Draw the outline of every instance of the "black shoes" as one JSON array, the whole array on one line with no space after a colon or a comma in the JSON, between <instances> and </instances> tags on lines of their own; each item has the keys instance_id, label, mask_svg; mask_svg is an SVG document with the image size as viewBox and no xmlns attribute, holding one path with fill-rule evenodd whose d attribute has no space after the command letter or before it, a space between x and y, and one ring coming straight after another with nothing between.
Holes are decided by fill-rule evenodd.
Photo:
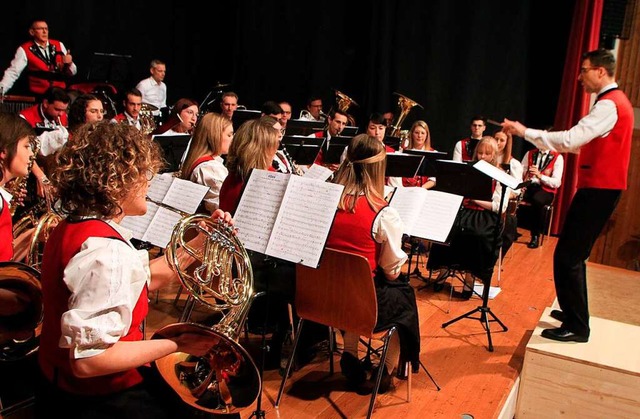
<instances>
[{"instance_id":1,"label":"black shoes","mask_svg":"<svg viewBox=\"0 0 640 419\"><path fill-rule=\"evenodd\" d=\"M376 383L378 373L380 367L376 367L372 372L370 379L362 384L357 388L357 393L360 395L368 395L372 393ZM383 366L383 370L380 385L378 389L378 393L383 394L390 390L392 386L392 375L388 372L386 367Z\"/></svg>"},{"instance_id":2,"label":"black shoes","mask_svg":"<svg viewBox=\"0 0 640 419\"><path fill-rule=\"evenodd\" d=\"M468 300L472 297L473 293L473 289L468 285L464 283L463 290L461 291L454 291L452 292L452 296L459 298L463 300Z\"/></svg>"},{"instance_id":3,"label":"black shoes","mask_svg":"<svg viewBox=\"0 0 640 419\"><path fill-rule=\"evenodd\" d=\"M449 270L447 269L443 269L439 274L433 284L433 288L435 292L438 292L444 289L444 285L446 281L449 276Z\"/></svg>"},{"instance_id":4,"label":"black shoes","mask_svg":"<svg viewBox=\"0 0 640 419\"><path fill-rule=\"evenodd\" d=\"M588 342L589 336L580 335L568 330L561 327L562 328L558 328L544 329L540 335L545 338L557 341L566 342Z\"/></svg>"},{"instance_id":5,"label":"black shoes","mask_svg":"<svg viewBox=\"0 0 640 419\"><path fill-rule=\"evenodd\" d=\"M563 322L565 321L566 317L565 313L560 310L552 310L550 313L550 317Z\"/></svg>"},{"instance_id":6,"label":"black shoes","mask_svg":"<svg viewBox=\"0 0 640 419\"><path fill-rule=\"evenodd\" d=\"M531 241L528 243L527 247L531 249L538 248L539 246L539 236L537 235L535 235L531 237Z\"/></svg>"},{"instance_id":7,"label":"black shoes","mask_svg":"<svg viewBox=\"0 0 640 419\"><path fill-rule=\"evenodd\" d=\"M354 388L358 388L364 384L366 380L366 372L360 363L359 359L355 356L347 352L343 352L340 361L340 365L342 374L347 378L348 385Z\"/></svg>"}]
</instances>

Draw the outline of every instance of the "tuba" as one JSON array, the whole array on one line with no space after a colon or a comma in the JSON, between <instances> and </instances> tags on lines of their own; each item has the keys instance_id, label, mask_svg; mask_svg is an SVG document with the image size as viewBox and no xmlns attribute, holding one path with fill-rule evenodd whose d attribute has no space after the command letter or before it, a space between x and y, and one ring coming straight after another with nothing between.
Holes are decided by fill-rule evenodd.
<instances>
[{"instance_id":1,"label":"tuba","mask_svg":"<svg viewBox=\"0 0 640 419\"><path fill-rule=\"evenodd\" d=\"M165 255L170 265L178 274L181 283L190 292L190 297L222 315L221 320L211 328L199 324L183 321L165 326L153 334L153 339L166 338L189 337L194 353L176 352L155 361L154 365L162 377L184 402L195 408L210 413L231 414L249 406L256 400L261 390L261 380L257 367L248 352L236 342L243 326L254 296L253 287L253 275L249 256L231 227L219 220L213 221L208 215L196 214L184 218L175 226ZM177 254L179 246L200 263L195 268L184 266ZM197 249L188 244L186 237L193 237L199 234L205 235L204 245ZM187 304L182 320L189 317L191 307Z\"/></svg>"},{"instance_id":2,"label":"tuba","mask_svg":"<svg viewBox=\"0 0 640 419\"><path fill-rule=\"evenodd\" d=\"M139 115L141 127L141 131L146 135L150 135L152 133L156 130L156 125L155 118L153 112L159 110L156 106L146 103L142 103Z\"/></svg>"},{"instance_id":3,"label":"tuba","mask_svg":"<svg viewBox=\"0 0 640 419\"><path fill-rule=\"evenodd\" d=\"M404 120L412 108L416 106L423 108L421 105L406 96L398 93L393 93L399 96L398 101L398 105L400 112L397 119L396 123L391 125L392 130L389 136L396 137L401 137L402 131L401 127Z\"/></svg>"},{"instance_id":4,"label":"tuba","mask_svg":"<svg viewBox=\"0 0 640 419\"><path fill-rule=\"evenodd\" d=\"M348 118L348 122L350 126L355 126L356 124L355 120L352 115L347 113L348 110L352 105L359 106L354 100L345 94L338 90L335 90L336 100L336 104L339 110L346 113Z\"/></svg>"},{"instance_id":5,"label":"tuba","mask_svg":"<svg viewBox=\"0 0 640 419\"><path fill-rule=\"evenodd\" d=\"M37 328L42 321L43 311L42 294L40 280L40 273L32 267L18 262L0 262L0 362L7 362L20 360L36 352L38 348Z\"/></svg>"}]
</instances>

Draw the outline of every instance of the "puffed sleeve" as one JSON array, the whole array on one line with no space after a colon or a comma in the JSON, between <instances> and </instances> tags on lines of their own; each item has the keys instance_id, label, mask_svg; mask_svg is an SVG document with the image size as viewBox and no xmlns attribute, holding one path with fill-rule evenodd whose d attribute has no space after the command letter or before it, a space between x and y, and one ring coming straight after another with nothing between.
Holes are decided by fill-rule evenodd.
<instances>
[{"instance_id":1,"label":"puffed sleeve","mask_svg":"<svg viewBox=\"0 0 640 419\"><path fill-rule=\"evenodd\" d=\"M404 225L396 209L388 206L380 211L374 221L372 229L373 237L376 242L381 244L381 250L378 264L386 274L393 275L398 274L407 259L407 255L402 249L402 237Z\"/></svg>"}]
</instances>

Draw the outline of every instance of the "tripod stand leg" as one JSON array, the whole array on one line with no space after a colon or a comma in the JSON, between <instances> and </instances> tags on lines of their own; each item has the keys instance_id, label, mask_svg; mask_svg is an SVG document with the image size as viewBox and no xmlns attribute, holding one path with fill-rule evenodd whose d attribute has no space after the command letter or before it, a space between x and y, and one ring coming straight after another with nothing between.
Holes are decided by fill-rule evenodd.
<instances>
[{"instance_id":1,"label":"tripod stand leg","mask_svg":"<svg viewBox=\"0 0 640 419\"><path fill-rule=\"evenodd\" d=\"M477 307L477 308L470 311L451 320L442 324L442 328L445 328L451 324L452 324L464 318L468 317L474 313L480 311L481 307Z\"/></svg>"},{"instance_id":2,"label":"tripod stand leg","mask_svg":"<svg viewBox=\"0 0 640 419\"><path fill-rule=\"evenodd\" d=\"M440 386L437 384L435 380L426 368L422 361L419 361L419 363L421 367L425 372L432 382L433 382L439 392L441 390Z\"/></svg>"}]
</instances>

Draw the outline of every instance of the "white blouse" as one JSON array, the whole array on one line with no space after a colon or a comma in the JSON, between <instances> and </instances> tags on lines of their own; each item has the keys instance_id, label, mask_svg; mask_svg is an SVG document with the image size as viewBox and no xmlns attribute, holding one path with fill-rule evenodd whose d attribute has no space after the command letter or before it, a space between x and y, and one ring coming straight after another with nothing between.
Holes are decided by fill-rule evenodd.
<instances>
[{"instance_id":1,"label":"white blouse","mask_svg":"<svg viewBox=\"0 0 640 419\"><path fill-rule=\"evenodd\" d=\"M205 208L212 213L219 208L219 198L221 186L228 175L228 170L224 165L223 157L217 156L212 160L203 162L196 167L189 178L193 182L204 185L209 187L209 190L205 196L204 200Z\"/></svg>"},{"instance_id":2,"label":"white blouse","mask_svg":"<svg viewBox=\"0 0 640 419\"><path fill-rule=\"evenodd\" d=\"M61 316L61 335L59 346L63 348L71 348L74 359L86 358L100 354L122 337L127 334L131 325L133 310L144 287L150 280L149 258L147 250L136 250L129 241L132 236L131 232L112 221L107 222L122 235L126 243L120 240L100 237L88 238L82 245L80 250L69 262L64 270L63 279L71 293L69 300L69 310Z\"/></svg>"},{"instance_id":3,"label":"white blouse","mask_svg":"<svg viewBox=\"0 0 640 419\"><path fill-rule=\"evenodd\" d=\"M380 211L373 222L372 229L372 235L375 241L381 244L381 251L379 257L378 264L386 274L394 275L399 273L407 259L407 255L402 248L402 237L404 229L404 224L400 218L399 214L395 208L387 206Z\"/></svg>"}]
</instances>

